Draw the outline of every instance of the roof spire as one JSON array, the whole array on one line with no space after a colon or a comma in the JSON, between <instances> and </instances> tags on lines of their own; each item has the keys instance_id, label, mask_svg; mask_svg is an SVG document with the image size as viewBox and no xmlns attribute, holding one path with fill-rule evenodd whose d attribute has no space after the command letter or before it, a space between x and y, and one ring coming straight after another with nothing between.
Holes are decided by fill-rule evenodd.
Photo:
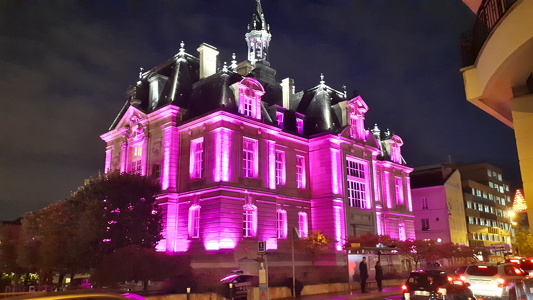
<instances>
[{"instance_id":1,"label":"roof spire","mask_svg":"<svg viewBox=\"0 0 533 300\"><path fill-rule=\"evenodd\" d=\"M271 37L269 26L266 22L260 0L256 0L256 9L252 15L252 19L247 28L247 33L245 34L245 38L247 42L248 48L248 59L254 66L257 61L267 61L269 44Z\"/></svg>"},{"instance_id":2,"label":"roof spire","mask_svg":"<svg viewBox=\"0 0 533 300\"><path fill-rule=\"evenodd\" d=\"M324 77L323 73L321 73L320 77L321 81L320 79L320 84L323 84L321 85L325 84Z\"/></svg>"},{"instance_id":3,"label":"roof spire","mask_svg":"<svg viewBox=\"0 0 533 300\"><path fill-rule=\"evenodd\" d=\"M182 55L185 53L184 45L185 45L183 41L181 41L180 44L179 54Z\"/></svg>"},{"instance_id":4,"label":"roof spire","mask_svg":"<svg viewBox=\"0 0 533 300\"><path fill-rule=\"evenodd\" d=\"M139 79L143 78L142 77L142 76L144 69L143 67L140 67L139 75Z\"/></svg>"},{"instance_id":5,"label":"roof spire","mask_svg":"<svg viewBox=\"0 0 533 300\"><path fill-rule=\"evenodd\" d=\"M232 59L230 67L233 71L236 71L237 67L237 64L236 57L235 53L232 53Z\"/></svg>"}]
</instances>

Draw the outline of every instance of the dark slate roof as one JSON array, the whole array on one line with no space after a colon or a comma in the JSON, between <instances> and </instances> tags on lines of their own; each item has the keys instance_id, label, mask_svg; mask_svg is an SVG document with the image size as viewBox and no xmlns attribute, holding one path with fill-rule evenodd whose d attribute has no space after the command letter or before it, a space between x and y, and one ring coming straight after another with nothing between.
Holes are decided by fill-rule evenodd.
<instances>
[{"instance_id":1,"label":"dark slate roof","mask_svg":"<svg viewBox=\"0 0 533 300\"><path fill-rule=\"evenodd\" d=\"M193 84L189 102L188 103L184 103L188 109L185 119L191 119L219 109L223 109L233 113L237 113L238 109L234 93L230 86L237 82L241 81L243 77L236 73L228 71L223 72L219 72L208 77Z\"/></svg>"},{"instance_id":2,"label":"dark slate roof","mask_svg":"<svg viewBox=\"0 0 533 300\"><path fill-rule=\"evenodd\" d=\"M265 30L270 33L269 27L265 20L264 15L261 4L259 0L255 0L257 1L256 9L252 15L252 19L249 25L248 26L248 32L250 32L253 30Z\"/></svg>"},{"instance_id":3,"label":"dark slate roof","mask_svg":"<svg viewBox=\"0 0 533 300\"><path fill-rule=\"evenodd\" d=\"M445 183L453 173L449 171L447 175L443 173L442 167L439 166L431 169L417 170L414 171L410 174L411 186L412 189L436 186L441 186L445 184Z\"/></svg>"},{"instance_id":4,"label":"dark slate roof","mask_svg":"<svg viewBox=\"0 0 533 300\"><path fill-rule=\"evenodd\" d=\"M311 135L327 131L336 132L341 128L341 123L332 106L346 99L342 98L343 94L331 88L324 84L319 84L319 85L303 92L301 100L298 105L296 111L306 116L304 122L305 133Z\"/></svg>"}]
</instances>

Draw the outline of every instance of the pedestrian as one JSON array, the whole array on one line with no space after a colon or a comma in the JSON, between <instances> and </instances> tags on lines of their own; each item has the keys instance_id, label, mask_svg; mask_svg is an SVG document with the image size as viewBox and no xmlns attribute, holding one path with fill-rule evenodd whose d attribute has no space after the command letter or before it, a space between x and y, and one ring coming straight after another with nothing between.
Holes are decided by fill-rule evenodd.
<instances>
[{"instance_id":1,"label":"pedestrian","mask_svg":"<svg viewBox=\"0 0 533 300\"><path fill-rule=\"evenodd\" d=\"M380 292L382 291L382 286L383 272L383 268L381 265L379 259L376 263L375 268L375 278L377 285L379 293Z\"/></svg>"},{"instance_id":2,"label":"pedestrian","mask_svg":"<svg viewBox=\"0 0 533 300\"><path fill-rule=\"evenodd\" d=\"M366 291L366 281L368 277L368 269L366 261L366 257L362 257L362 260L359 265L360 280L361 286L361 292L364 293L368 293L368 291Z\"/></svg>"}]
</instances>

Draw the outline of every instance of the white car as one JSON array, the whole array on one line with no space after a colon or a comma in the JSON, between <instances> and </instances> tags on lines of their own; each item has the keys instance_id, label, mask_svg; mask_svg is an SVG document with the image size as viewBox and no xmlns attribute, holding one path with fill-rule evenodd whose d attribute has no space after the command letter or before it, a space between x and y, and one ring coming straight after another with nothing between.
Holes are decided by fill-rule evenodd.
<instances>
[{"instance_id":1,"label":"white car","mask_svg":"<svg viewBox=\"0 0 533 300\"><path fill-rule=\"evenodd\" d=\"M509 263L487 263L483 262L470 265L466 268L465 273L461 276L466 282L470 284L470 288L476 298L487 298L504 299L506 300L515 298L515 282L519 282L526 278L527 274L515 264Z\"/></svg>"}]
</instances>

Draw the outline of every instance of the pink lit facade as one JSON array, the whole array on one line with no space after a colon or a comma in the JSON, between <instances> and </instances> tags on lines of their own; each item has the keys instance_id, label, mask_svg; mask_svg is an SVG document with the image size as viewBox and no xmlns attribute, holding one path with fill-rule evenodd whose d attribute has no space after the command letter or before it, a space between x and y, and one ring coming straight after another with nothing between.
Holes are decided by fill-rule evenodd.
<instances>
[{"instance_id":1,"label":"pink lit facade","mask_svg":"<svg viewBox=\"0 0 533 300\"><path fill-rule=\"evenodd\" d=\"M321 81L318 86L295 95L293 86L287 88L275 81L268 63L257 62L251 72L259 72L253 78L240 67L222 68L211 74L198 74L197 69L208 70L210 61L216 61L217 50L199 47L200 59L184 52L183 43L180 52L168 61L142 74L136 86L129 90L130 97L109 131L100 137L106 142L105 171L137 172L155 178L161 182L163 192L158 198L165 215L163 238L156 249L170 253L233 254L234 259L218 263L232 268L242 257L255 258L258 241L266 241L269 253L289 252L291 235L294 229L303 238L313 231L319 231L336 239L335 248L340 255L345 238L370 232L403 239L414 238L414 219L410 194L409 173L413 170L406 166L401 157L401 138L388 132L381 132L376 125L372 131L365 130L364 117L369 108L361 97L347 98L345 93L334 90ZM266 58L267 47L259 54L250 57ZM187 81L179 77L187 73ZM246 61L238 65L251 65ZM324 111L325 104L331 108Z\"/></svg>"}]
</instances>

